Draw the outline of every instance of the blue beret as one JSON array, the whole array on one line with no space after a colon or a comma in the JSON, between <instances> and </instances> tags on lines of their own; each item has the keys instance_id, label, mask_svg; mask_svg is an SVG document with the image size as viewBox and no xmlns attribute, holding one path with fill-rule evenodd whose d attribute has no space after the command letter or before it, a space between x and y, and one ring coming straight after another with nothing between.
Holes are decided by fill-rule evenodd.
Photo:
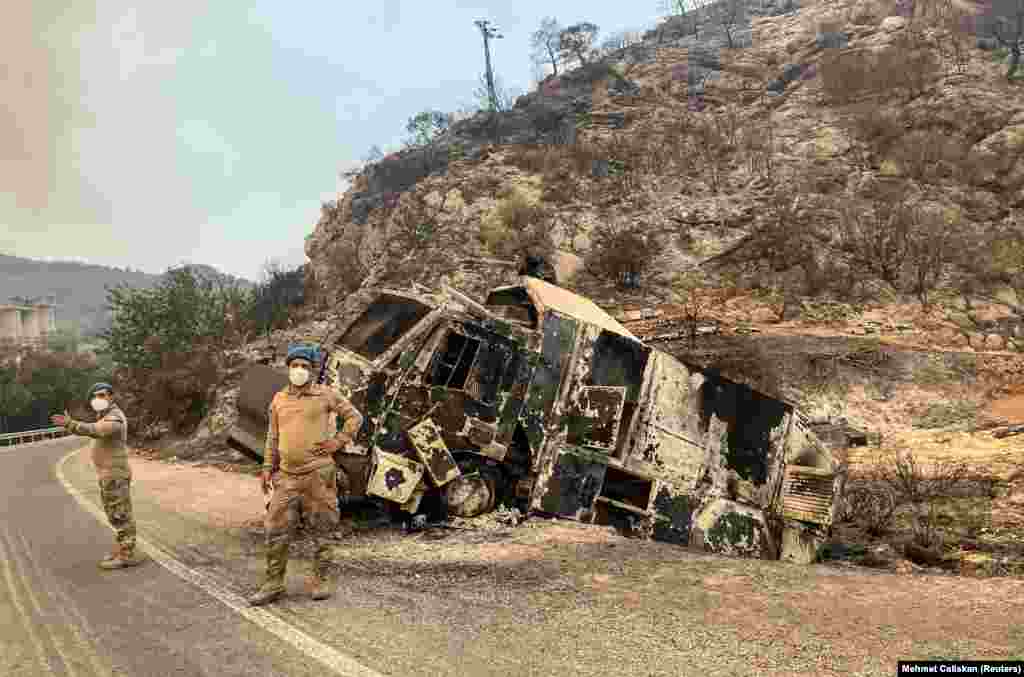
<instances>
[{"instance_id":1,"label":"blue beret","mask_svg":"<svg viewBox=\"0 0 1024 677\"><path fill-rule=\"evenodd\" d=\"M104 390L113 393L114 389L109 383L100 382L93 385L90 389L87 397L90 398L96 393Z\"/></svg>"},{"instance_id":2,"label":"blue beret","mask_svg":"<svg viewBox=\"0 0 1024 677\"><path fill-rule=\"evenodd\" d=\"M290 364L293 359L304 359L312 363L318 362L319 354L319 347L307 344L293 344L289 347L285 363L286 365Z\"/></svg>"}]
</instances>

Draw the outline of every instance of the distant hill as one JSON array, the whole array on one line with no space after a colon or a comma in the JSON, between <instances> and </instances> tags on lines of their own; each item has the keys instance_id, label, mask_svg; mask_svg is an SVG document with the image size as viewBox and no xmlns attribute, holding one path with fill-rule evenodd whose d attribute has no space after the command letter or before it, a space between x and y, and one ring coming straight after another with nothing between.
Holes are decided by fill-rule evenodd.
<instances>
[{"instance_id":1,"label":"distant hill","mask_svg":"<svg viewBox=\"0 0 1024 677\"><path fill-rule=\"evenodd\" d=\"M109 314L106 308L106 288L123 284L131 287L152 288L164 277L129 269L65 261L43 261L0 254L0 303L6 303L14 296L34 298L55 296L58 307L56 314L58 327L78 326L84 336L94 335L109 325ZM203 277L237 282L246 286L255 286L254 282L225 274L206 264L189 264L190 268Z\"/></svg>"}]
</instances>

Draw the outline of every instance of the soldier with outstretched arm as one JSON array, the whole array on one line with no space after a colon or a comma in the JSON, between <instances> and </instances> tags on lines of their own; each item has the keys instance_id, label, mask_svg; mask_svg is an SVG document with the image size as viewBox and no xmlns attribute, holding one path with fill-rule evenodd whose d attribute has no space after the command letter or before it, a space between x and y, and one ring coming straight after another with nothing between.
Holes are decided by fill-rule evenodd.
<instances>
[{"instance_id":1,"label":"soldier with outstretched arm","mask_svg":"<svg viewBox=\"0 0 1024 677\"><path fill-rule=\"evenodd\" d=\"M99 563L100 568L111 570L134 566L140 563L141 559L136 552L136 528L133 516L130 489L132 477L127 454L127 418L115 401L113 387L106 383L96 383L89 390L90 405L97 415L95 423L75 421L67 413L50 416L54 425L64 427L70 434L92 437L91 454L100 488L101 502L111 525L116 533L116 544L111 554Z\"/></svg>"},{"instance_id":2,"label":"soldier with outstretched arm","mask_svg":"<svg viewBox=\"0 0 1024 677\"><path fill-rule=\"evenodd\" d=\"M261 481L264 494L271 493L265 520L267 563L266 579L258 592L248 600L253 605L267 604L284 593L289 546L298 524L301 510L316 542L313 599L321 600L330 597L333 592L329 580L330 550L323 538L340 525L337 492L337 469L333 454L343 451L353 440L363 423L363 416L349 401L328 387L310 382L318 354L312 346L296 345L290 348L286 360L291 385L276 393L269 407L269 420ZM337 430L336 417L344 419L341 431Z\"/></svg>"}]
</instances>

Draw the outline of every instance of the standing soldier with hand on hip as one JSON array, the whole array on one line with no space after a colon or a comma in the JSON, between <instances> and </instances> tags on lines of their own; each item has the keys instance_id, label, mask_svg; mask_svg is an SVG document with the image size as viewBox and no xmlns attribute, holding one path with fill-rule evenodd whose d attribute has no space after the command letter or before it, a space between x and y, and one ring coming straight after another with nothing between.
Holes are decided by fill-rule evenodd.
<instances>
[{"instance_id":1,"label":"standing soldier with hand on hip","mask_svg":"<svg viewBox=\"0 0 1024 677\"><path fill-rule=\"evenodd\" d=\"M286 359L291 385L276 393L269 407L269 423L261 482L264 495L270 491L272 475L274 480L265 522L267 557L266 579L258 592L249 599L251 605L263 605L284 594L289 545L297 527L301 510L317 543L313 575L315 584L312 596L319 601L332 595L329 579L330 551L323 538L340 525L336 484L337 470L333 455L349 445L362 425L363 417L349 401L325 386L312 383L312 369L317 362L318 352L313 346L292 345ZM338 432L336 418L339 414L344 422Z\"/></svg>"},{"instance_id":2,"label":"standing soldier with hand on hip","mask_svg":"<svg viewBox=\"0 0 1024 677\"><path fill-rule=\"evenodd\" d=\"M93 438L91 453L100 487L101 501L110 523L116 533L116 545L112 553L98 564L101 568L111 570L138 565L142 561L136 552L136 527L133 517L130 493L131 475L127 453L127 420L123 412L113 400L114 391L112 386L106 383L96 383L88 392L91 406L98 416L95 423L86 423L73 420L67 413L51 416L51 421L54 425L64 427L69 433Z\"/></svg>"}]
</instances>

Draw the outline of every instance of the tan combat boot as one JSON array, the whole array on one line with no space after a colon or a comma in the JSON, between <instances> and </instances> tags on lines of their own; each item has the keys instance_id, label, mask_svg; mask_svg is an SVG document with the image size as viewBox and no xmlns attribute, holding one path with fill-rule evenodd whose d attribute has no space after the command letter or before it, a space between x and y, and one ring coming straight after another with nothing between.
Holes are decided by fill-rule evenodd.
<instances>
[{"instance_id":1,"label":"tan combat boot","mask_svg":"<svg viewBox=\"0 0 1024 677\"><path fill-rule=\"evenodd\" d=\"M104 557L100 564L101 566L105 563L109 563L117 557L120 552L120 545L114 545L110 553Z\"/></svg>"},{"instance_id":2,"label":"tan combat boot","mask_svg":"<svg viewBox=\"0 0 1024 677\"><path fill-rule=\"evenodd\" d=\"M315 569L312 578L313 585L311 595L313 600L326 600L333 596L334 592L334 586L325 567L318 565Z\"/></svg>"},{"instance_id":3,"label":"tan combat boot","mask_svg":"<svg viewBox=\"0 0 1024 677\"><path fill-rule=\"evenodd\" d=\"M248 601L251 606L261 606L274 601L285 593L285 577L288 554L288 543L268 547L267 555L267 578L260 588Z\"/></svg>"},{"instance_id":4,"label":"tan combat boot","mask_svg":"<svg viewBox=\"0 0 1024 677\"><path fill-rule=\"evenodd\" d=\"M315 574L313 576L313 588L312 595L313 599L329 599L334 596L334 585L329 578L319 576Z\"/></svg>"},{"instance_id":5,"label":"tan combat boot","mask_svg":"<svg viewBox=\"0 0 1024 677\"><path fill-rule=\"evenodd\" d=\"M135 551L135 549L125 546L117 546L112 553L99 563L100 569L111 570L137 566L142 563L142 559Z\"/></svg>"}]
</instances>

